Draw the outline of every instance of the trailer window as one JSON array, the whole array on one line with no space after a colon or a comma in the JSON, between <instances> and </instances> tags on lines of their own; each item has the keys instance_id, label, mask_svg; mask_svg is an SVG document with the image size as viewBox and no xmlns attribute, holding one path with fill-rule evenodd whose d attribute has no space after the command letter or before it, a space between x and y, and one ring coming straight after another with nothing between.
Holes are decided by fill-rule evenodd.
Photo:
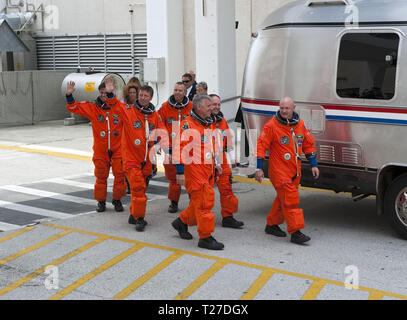
<instances>
[{"instance_id":1,"label":"trailer window","mask_svg":"<svg viewBox=\"0 0 407 320\"><path fill-rule=\"evenodd\" d=\"M342 37L340 46L337 76L337 94L341 97L348 98L391 100L395 93L396 72L399 42L399 36L394 33L347 33Z\"/></svg>"}]
</instances>

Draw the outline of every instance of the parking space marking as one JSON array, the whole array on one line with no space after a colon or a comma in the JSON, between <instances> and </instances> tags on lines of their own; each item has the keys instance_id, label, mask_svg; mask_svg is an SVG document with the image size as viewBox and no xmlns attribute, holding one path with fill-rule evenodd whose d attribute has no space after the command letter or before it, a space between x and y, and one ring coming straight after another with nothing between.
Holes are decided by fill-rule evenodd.
<instances>
[{"instance_id":1,"label":"parking space marking","mask_svg":"<svg viewBox=\"0 0 407 320\"><path fill-rule=\"evenodd\" d=\"M185 300L190 296L197 290L209 279L227 264L227 262L223 261L218 261L193 282L187 288L174 298L174 300Z\"/></svg>"},{"instance_id":2,"label":"parking space marking","mask_svg":"<svg viewBox=\"0 0 407 320\"><path fill-rule=\"evenodd\" d=\"M135 281L130 285L113 297L113 300L120 300L124 299L142 285L161 271L173 262L182 256L179 252L175 252L170 256L151 269L146 273Z\"/></svg>"},{"instance_id":3,"label":"parking space marking","mask_svg":"<svg viewBox=\"0 0 407 320\"><path fill-rule=\"evenodd\" d=\"M55 260L40 268L28 275L18 280L4 288L0 289L0 296L4 295L16 289L31 280L44 273L47 266L51 265L53 266L57 266L69 259L85 251L106 240L106 237L101 237L90 242L79 248Z\"/></svg>"},{"instance_id":4,"label":"parking space marking","mask_svg":"<svg viewBox=\"0 0 407 320\"><path fill-rule=\"evenodd\" d=\"M125 251L91 272L77 280L73 283L67 287L63 289L50 298L49 300L57 300L61 299L85 283L116 264L139 250L145 246L137 245Z\"/></svg>"},{"instance_id":5,"label":"parking space marking","mask_svg":"<svg viewBox=\"0 0 407 320\"><path fill-rule=\"evenodd\" d=\"M30 231L36 228L34 227L27 227L25 228L24 228L15 232L4 237L0 238L0 243L9 240L18 236L22 234Z\"/></svg>"},{"instance_id":6,"label":"parking space marking","mask_svg":"<svg viewBox=\"0 0 407 320\"><path fill-rule=\"evenodd\" d=\"M61 299L91 279L104 272L140 249L144 247L148 247L168 251L172 253L170 256L163 260L113 297L113 299L124 299L172 263L183 255L190 256L194 256L214 261L213 265L205 271L179 294L172 299L183 300L188 298L227 264L232 264L261 270L262 272L247 289L240 299L245 300L255 299L257 295L274 274L282 274L302 279L312 280L313 282L306 291L302 297L303 300L316 299L324 287L328 284L341 287L346 287L346 284L341 282L322 278L253 264L199 253L162 246L114 236L47 223L44 223L40 226L63 230L63 231L49 238L16 253L4 259L0 260L0 266L31 252L71 233L77 233L95 236L98 238L91 242L51 262L46 265L58 265L102 242L108 239L134 244L130 249L115 257L81 278L75 281L50 298L53 299ZM365 291L369 293L369 300L382 300L385 296L407 300L407 295L395 293L364 287L358 287L353 290ZM5 294L19 287L45 272L45 265L30 274L18 280L4 288L0 289L0 296ZM26 232L34 229L34 227L29 227L9 235L0 239L0 242L11 240Z\"/></svg>"},{"instance_id":7,"label":"parking space marking","mask_svg":"<svg viewBox=\"0 0 407 320\"><path fill-rule=\"evenodd\" d=\"M240 299L241 300L250 300L254 299L259 292L265 285L275 273L274 271L266 270L260 274L260 275L253 283L249 289L247 291Z\"/></svg>"},{"instance_id":8,"label":"parking space marking","mask_svg":"<svg viewBox=\"0 0 407 320\"><path fill-rule=\"evenodd\" d=\"M0 260L0 266L1 266L24 255L44 246L49 243L54 241L64 236L73 232L72 230L65 230L49 238L31 246L14 254L10 256Z\"/></svg>"},{"instance_id":9,"label":"parking space marking","mask_svg":"<svg viewBox=\"0 0 407 320\"><path fill-rule=\"evenodd\" d=\"M315 300L324 287L327 283L326 281L322 280L314 280L310 287L306 292L302 298L302 300Z\"/></svg>"},{"instance_id":10,"label":"parking space marking","mask_svg":"<svg viewBox=\"0 0 407 320\"><path fill-rule=\"evenodd\" d=\"M284 270L267 267L244 262L212 256L195 252L172 248L138 241L114 236L105 235L89 231L72 228L48 223L44 223L43 225L53 228L57 228L65 230L69 230L72 232L76 232L96 236L107 236L109 239L121 241L129 243L138 244L153 248L161 249L173 252L179 255L184 254L217 261L225 264L229 263L270 272L278 273L299 278L308 280L326 282L324 283L346 288L346 283L333 280L321 278L316 276L306 275ZM387 296L407 300L407 295L395 293L359 286L358 289L359 290L368 292L375 295L373 297Z\"/></svg>"}]
</instances>

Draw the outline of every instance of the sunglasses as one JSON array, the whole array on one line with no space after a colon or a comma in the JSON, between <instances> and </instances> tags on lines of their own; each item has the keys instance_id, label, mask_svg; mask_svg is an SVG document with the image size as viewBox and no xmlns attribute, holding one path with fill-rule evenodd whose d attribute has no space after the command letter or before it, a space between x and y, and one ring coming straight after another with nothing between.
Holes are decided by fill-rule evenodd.
<instances>
[{"instance_id":1,"label":"sunglasses","mask_svg":"<svg viewBox=\"0 0 407 320\"><path fill-rule=\"evenodd\" d=\"M190 82L190 80L184 80L181 82L186 83Z\"/></svg>"}]
</instances>

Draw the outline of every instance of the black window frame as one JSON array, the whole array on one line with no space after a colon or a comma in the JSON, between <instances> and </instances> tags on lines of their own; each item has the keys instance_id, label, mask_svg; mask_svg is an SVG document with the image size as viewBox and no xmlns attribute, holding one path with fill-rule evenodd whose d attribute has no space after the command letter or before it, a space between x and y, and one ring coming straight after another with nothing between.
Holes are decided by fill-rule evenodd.
<instances>
[{"instance_id":1,"label":"black window frame","mask_svg":"<svg viewBox=\"0 0 407 320\"><path fill-rule=\"evenodd\" d=\"M335 90L336 95L341 99L353 99L364 100L366 99L380 101L391 101L397 96L397 81L399 69L399 59L401 47L401 42L402 38L396 30L388 30L384 31L378 30L370 30L368 31L350 31L343 34L340 39L339 44L336 67ZM388 53L386 56L391 55L393 60L383 63L385 67L380 87L374 86L361 92L362 86L362 82L359 83L359 88L340 88L339 81L339 76L345 73L340 71L341 61L352 60L350 59L340 59L347 53L343 51L351 49L357 51L351 47L343 49L344 41L354 41L364 36L372 36L383 37L390 34L394 39L389 38L384 40L396 41L395 48L387 49ZM394 72L394 79L390 84L393 90L390 94L382 90L385 86L383 85L385 80L387 70L390 70L390 67L386 67L386 63L395 67ZM364 60L360 59L354 59L354 61L364 61L368 63L374 61L368 59ZM386 51L386 47L381 50ZM374 78L369 79L374 82Z\"/></svg>"}]
</instances>

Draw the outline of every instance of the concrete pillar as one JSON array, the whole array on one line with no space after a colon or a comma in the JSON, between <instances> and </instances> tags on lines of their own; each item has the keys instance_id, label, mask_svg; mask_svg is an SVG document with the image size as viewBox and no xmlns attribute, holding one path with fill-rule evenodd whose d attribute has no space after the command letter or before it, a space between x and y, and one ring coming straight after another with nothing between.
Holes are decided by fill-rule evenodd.
<instances>
[{"instance_id":1,"label":"concrete pillar","mask_svg":"<svg viewBox=\"0 0 407 320\"><path fill-rule=\"evenodd\" d=\"M196 69L197 81L204 81L208 83L208 89L209 93L216 93L220 95L223 100L235 97L238 95L236 87L236 51L235 18L235 0L195 0L195 18L196 40ZM222 104L222 110L228 120L233 119L237 111L238 102L235 100Z\"/></svg>"},{"instance_id":2,"label":"concrete pillar","mask_svg":"<svg viewBox=\"0 0 407 320\"><path fill-rule=\"evenodd\" d=\"M184 67L184 37L183 14L183 0L158 0L150 1L146 1L147 43L147 48L148 58L165 58L165 83L159 84L151 84L156 92L158 89L152 102L159 108L163 102L167 100L172 93L175 82L182 80L182 76L185 72ZM159 95L159 103L156 102Z\"/></svg>"}]
</instances>

